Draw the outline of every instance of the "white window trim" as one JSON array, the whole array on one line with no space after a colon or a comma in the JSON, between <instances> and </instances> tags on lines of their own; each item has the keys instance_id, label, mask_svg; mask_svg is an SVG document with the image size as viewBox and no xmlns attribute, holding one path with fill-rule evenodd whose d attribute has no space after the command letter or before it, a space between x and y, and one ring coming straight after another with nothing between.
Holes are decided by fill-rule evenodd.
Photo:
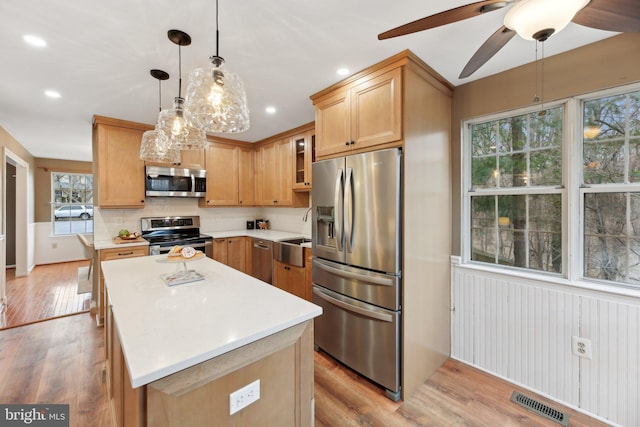
<instances>
[{"instance_id":1,"label":"white window trim","mask_svg":"<svg viewBox=\"0 0 640 427\"><path fill-rule=\"evenodd\" d=\"M488 115L475 117L462 121L460 131L462 145L460 163L462 173L461 186L461 212L460 221L461 253L460 257L461 265L471 268L503 274L523 277L619 295L640 297L640 290L638 286L621 283L615 283L584 277L583 273L584 261L584 250L583 246L584 234L584 194L599 192L640 192L640 183L626 184L604 184L587 188L582 185L583 180L581 163L583 146L582 131L583 118L581 105L583 101L621 94L640 90L640 82L579 95L573 97L546 103L547 109L564 104L564 117L562 147L562 211L561 215L563 247L562 256L562 273L558 274L547 272L479 262L471 260L471 224L469 220L471 213L471 168L469 167L471 159L471 135L470 128L473 124L526 114L540 110L540 105L530 106ZM549 187L537 187L532 193L525 190L522 194L537 193ZM569 218L579 218L579 221L569 221ZM494 194L500 192L491 190ZM475 191L476 195L481 192Z\"/></svg>"}]
</instances>

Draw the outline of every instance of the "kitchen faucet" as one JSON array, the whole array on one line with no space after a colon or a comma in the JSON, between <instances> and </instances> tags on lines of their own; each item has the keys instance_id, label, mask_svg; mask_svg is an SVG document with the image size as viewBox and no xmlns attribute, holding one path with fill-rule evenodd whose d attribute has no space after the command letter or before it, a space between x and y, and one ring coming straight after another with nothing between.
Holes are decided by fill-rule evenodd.
<instances>
[{"instance_id":1,"label":"kitchen faucet","mask_svg":"<svg viewBox=\"0 0 640 427\"><path fill-rule=\"evenodd\" d=\"M303 217L303 221L307 223L308 217L309 212L312 210L312 207L309 207L306 211Z\"/></svg>"}]
</instances>

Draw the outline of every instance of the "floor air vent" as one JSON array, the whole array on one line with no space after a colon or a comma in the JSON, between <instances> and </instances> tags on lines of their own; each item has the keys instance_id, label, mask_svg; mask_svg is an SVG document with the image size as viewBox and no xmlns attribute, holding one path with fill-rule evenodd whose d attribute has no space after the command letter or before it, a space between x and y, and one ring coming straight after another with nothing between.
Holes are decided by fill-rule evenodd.
<instances>
[{"instance_id":1,"label":"floor air vent","mask_svg":"<svg viewBox=\"0 0 640 427\"><path fill-rule=\"evenodd\" d=\"M569 425L569 415L567 414L552 408L532 398L526 396L516 391L514 391L511 397L511 401L521 406L534 413L556 422L566 427Z\"/></svg>"}]
</instances>

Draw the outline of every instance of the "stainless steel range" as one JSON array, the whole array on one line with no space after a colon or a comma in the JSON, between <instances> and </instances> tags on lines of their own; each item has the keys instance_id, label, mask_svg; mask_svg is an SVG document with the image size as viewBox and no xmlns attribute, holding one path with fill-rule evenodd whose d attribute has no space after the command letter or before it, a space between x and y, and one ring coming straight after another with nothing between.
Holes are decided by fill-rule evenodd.
<instances>
[{"instance_id":1,"label":"stainless steel range","mask_svg":"<svg viewBox=\"0 0 640 427\"><path fill-rule=\"evenodd\" d=\"M150 242L150 250L155 246L159 247L159 254L168 253L173 246L178 245L185 247L192 247L203 252L208 257L213 258L213 239L210 235L200 234L200 223L199 216L169 216L167 217L147 217L141 218L141 223L142 237Z\"/></svg>"}]
</instances>

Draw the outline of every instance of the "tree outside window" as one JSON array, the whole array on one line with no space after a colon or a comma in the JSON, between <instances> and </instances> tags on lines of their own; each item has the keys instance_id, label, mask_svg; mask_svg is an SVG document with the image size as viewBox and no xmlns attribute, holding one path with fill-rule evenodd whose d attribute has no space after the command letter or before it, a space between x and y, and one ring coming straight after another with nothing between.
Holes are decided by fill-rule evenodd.
<instances>
[{"instance_id":1,"label":"tree outside window","mask_svg":"<svg viewBox=\"0 0 640 427\"><path fill-rule=\"evenodd\" d=\"M640 92L635 84L632 89L623 88L567 101L564 105L546 110L546 114L534 112L484 121L470 121L465 128L466 139L470 144L465 154L467 193L464 201L468 227L467 258L473 261L560 274L572 280L583 279L602 281L625 286L640 287ZM582 133L569 140L565 129L581 129ZM564 174L568 171L575 185L566 189ZM571 271L565 271L564 255L570 261Z\"/></svg>"},{"instance_id":2,"label":"tree outside window","mask_svg":"<svg viewBox=\"0 0 640 427\"><path fill-rule=\"evenodd\" d=\"M582 191L584 223L584 277L640 285L640 91L590 100L583 102L583 187Z\"/></svg>"},{"instance_id":3,"label":"tree outside window","mask_svg":"<svg viewBox=\"0 0 640 427\"><path fill-rule=\"evenodd\" d=\"M53 235L66 235L82 233L93 233L93 176L89 174L75 174L54 172L51 174L52 190L52 213Z\"/></svg>"},{"instance_id":4,"label":"tree outside window","mask_svg":"<svg viewBox=\"0 0 640 427\"><path fill-rule=\"evenodd\" d=\"M537 112L470 125L471 137L471 260L558 273L562 266L562 225L561 220L562 206L561 197L562 169L563 107L548 109L543 116Z\"/></svg>"}]
</instances>

